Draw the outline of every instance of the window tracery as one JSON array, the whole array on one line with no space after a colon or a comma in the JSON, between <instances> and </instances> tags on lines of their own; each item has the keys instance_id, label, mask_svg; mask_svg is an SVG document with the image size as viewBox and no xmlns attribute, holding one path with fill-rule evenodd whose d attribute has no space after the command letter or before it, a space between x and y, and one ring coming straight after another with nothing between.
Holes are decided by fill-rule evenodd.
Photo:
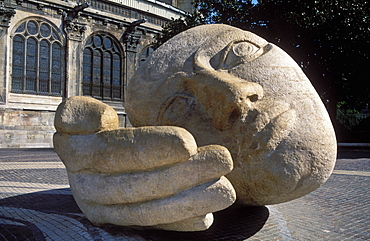
<instances>
[{"instance_id":1,"label":"window tracery","mask_svg":"<svg viewBox=\"0 0 370 241\"><path fill-rule=\"evenodd\" d=\"M62 96L64 91L64 76L63 72L65 67L63 40L60 31L46 20L38 19L29 19L22 22L16 29L13 35L12 44L12 78L11 91L14 93L22 93L43 95Z\"/></svg>"},{"instance_id":2,"label":"window tracery","mask_svg":"<svg viewBox=\"0 0 370 241\"><path fill-rule=\"evenodd\" d=\"M109 100L116 100L120 101L123 100L123 70L122 66L123 62L122 52L117 42L110 36L103 33L99 33L89 37L89 38L86 42L83 54L83 72L82 89L83 95L91 96L98 99Z\"/></svg>"}]
</instances>

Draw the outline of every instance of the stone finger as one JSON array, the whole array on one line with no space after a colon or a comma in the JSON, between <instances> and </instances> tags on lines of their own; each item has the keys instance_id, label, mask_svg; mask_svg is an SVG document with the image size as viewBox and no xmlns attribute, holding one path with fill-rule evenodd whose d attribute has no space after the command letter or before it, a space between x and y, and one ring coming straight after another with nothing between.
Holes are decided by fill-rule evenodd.
<instances>
[{"instance_id":1,"label":"stone finger","mask_svg":"<svg viewBox=\"0 0 370 241\"><path fill-rule=\"evenodd\" d=\"M92 202L102 204L117 204L134 203L163 198L180 192L184 190L218 178L229 173L232 169L233 165L231 155L224 146L211 145L210 146L200 147L197 154L191 157L188 161L179 163L150 171L118 174L109 175L96 173L75 173L68 172L69 181L75 195L77 195L85 202Z\"/></svg>"},{"instance_id":2,"label":"stone finger","mask_svg":"<svg viewBox=\"0 0 370 241\"><path fill-rule=\"evenodd\" d=\"M146 202L123 205L119 204L115 205L105 205L89 203L82 201L76 194L74 197L78 205L88 219L95 224L112 224L124 226L152 226L162 224L178 222L182 220L199 216L225 209L234 203L236 198L236 194L230 182L224 177L186 190L178 194L165 198Z\"/></svg>"},{"instance_id":3,"label":"stone finger","mask_svg":"<svg viewBox=\"0 0 370 241\"><path fill-rule=\"evenodd\" d=\"M63 101L58 107L56 111L54 122L55 127L57 131L61 133L76 134L88 134L93 133L104 130L110 130L118 128L118 117L116 111L110 106L100 101L90 97L84 96L73 96Z\"/></svg>"},{"instance_id":4,"label":"stone finger","mask_svg":"<svg viewBox=\"0 0 370 241\"><path fill-rule=\"evenodd\" d=\"M212 225L214 218L212 213L208 213L208 214L201 216L190 218L173 223L165 224L161 224L153 226L153 228L158 229L160 229L172 231L202 231L206 230Z\"/></svg>"},{"instance_id":5,"label":"stone finger","mask_svg":"<svg viewBox=\"0 0 370 241\"><path fill-rule=\"evenodd\" d=\"M179 127L159 126L152 126L148 127L129 128L106 131L85 135L71 135L60 133L54 133L54 148L68 170L73 173L82 171L111 174L118 173L136 171L145 171L163 166L188 160L193 155L197 153L197 145L192 135L184 129Z\"/></svg>"}]
</instances>

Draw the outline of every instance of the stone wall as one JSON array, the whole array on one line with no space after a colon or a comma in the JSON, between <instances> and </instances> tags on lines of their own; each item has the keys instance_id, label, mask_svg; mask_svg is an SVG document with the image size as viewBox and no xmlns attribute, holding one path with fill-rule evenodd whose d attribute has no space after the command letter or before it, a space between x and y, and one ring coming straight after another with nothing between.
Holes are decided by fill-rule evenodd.
<instances>
[{"instance_id":1,"label":"stone wall","mask_svg":"<svg viewBox=\"0 0 370 241\"><path fill-rule=\"evenodd\" d=\"M53 126L54 118L54 112L50 111L35 111L13 110L7 109L5 110L0 110L0 136L2 137L0 140L0 148L26 148L31 147L35 148L48 147L52 147L52 137L55 130Z\"/></svg>"},{"instance_id":2,"label":"stone wall","mask_svg":"<svg viewBox=\"0 0 370 241\"><path fill-rule=\"evenodd\" d=\"M0 109L0 148L49 148L53 147L52 140L53 134L55 133L54 120L55 111L46 111L24 110ZM127 125L126 116L123 114L119 114L120 127L123 127Z\"/></svg>"},{"instance_id":3,"label":"stone wall","mask_svg":"<svg viewBox=\"0 0 370 241\"><path fill-rule=\"evenodd\" d=\"M116 110L119 117L121 127L129 126L126 116L124 105L127 83L138 65L145 56L146 51L151 45L155 36L159 34L162 24L172 17L181 16L184 12L169 5L155 3L144 0L146 6L153 6L150 12L135 5L135 1L105 1L91 0L88 7L81 5L79 0L56 0L52 2L48 0L22 1L13 0L5 0L0 15L0 54L4 57L0 58L0 148L37 148L52 147L52 138L54 131L54 116L56 108L63 99L73 96L86 95L83 91L83 52L87 41L96 35L107 36L115 43L121 59L120 67L121 73L121 88L122 94L120 98L103 98L103 101L111 106ZM50 90L45 92L40 89L27 89L23 83L23 87L13 86L13 40L15 36L28 37L27 33L17 28L28 21L32 21L38 25L48 26L53 29L53 35L63 47L61 64L56 66L61 70L62 79L60 93L54 93ZM147 19L140 26L132 25L136 20ZM35 37L39 44L42 38ZM42 27L37 27L38 32ZM23 66L22 72L27 67ZM36 73L35 78L39 81ZM28 53L23 52L24 56Z\"/></svg>"}]
</instances>

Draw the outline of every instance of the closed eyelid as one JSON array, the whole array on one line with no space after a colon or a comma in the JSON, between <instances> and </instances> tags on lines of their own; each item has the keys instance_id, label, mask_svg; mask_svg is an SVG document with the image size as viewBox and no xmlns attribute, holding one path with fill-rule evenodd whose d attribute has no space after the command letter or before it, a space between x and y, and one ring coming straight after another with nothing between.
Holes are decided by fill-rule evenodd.
<instances>
[{"instance_id":1,"label":"closed eyelid","mask_svg":"<svg viewBox=\"0 0 370 241\"><path fill-rule=\"evenodd\" d=\"M265 53L270 49L265 47L269 44L261 45L257 44L247 40L241 39L243 40L237 40L232 42L225 47L220 57L218 67L217 69L230 69L235 67L246 62L249 62L259 57ZM243 54L243 47L246 47L245 51Z\"/></svg>"},{"instance_id":2,"label":"closed eyelid","mask_svg":"<svg viewBox=\"0 0 370 241\"><path fill-rule=\"evenodd\" d=\"M209 52L205 51L205 47L201 46L195 53L193 57L194 70L196 72L203 69L223 70L227 70L232 69L243 63L249 62L257 58L266 53L270 50L272 46L264 40L263 41L256 39L257 40L245 38L240 38L230 42L224 47L216 54L212 56ZM233 55L233 47L242 43L247 43L253 46L257 49L252 55L248 56L236 56L230 61L229 57Z\"/></svg>"},{"instance_id":3,"label":"closed eyelid","mask_svg":"<svg viewBox=\"0 0 370 241\"><path fill-rule=\"evenodd\" d=\"M237 40L233 41L226 46L225 50L225 54L231 50L232 50L232 49L236 44L243 43L248 43L252 45L253 45L259 49L263 48L264 45L260 45L256 43L254 43L248 40L240 39L242 40Z\"/></svg>"}]
</instances>

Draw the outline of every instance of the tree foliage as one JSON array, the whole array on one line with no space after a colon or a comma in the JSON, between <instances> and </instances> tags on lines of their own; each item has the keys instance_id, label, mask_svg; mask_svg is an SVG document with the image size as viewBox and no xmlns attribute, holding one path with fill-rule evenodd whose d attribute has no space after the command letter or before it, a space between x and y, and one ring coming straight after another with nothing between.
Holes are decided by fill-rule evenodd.
<instances>
[{"instance_id":1,"label":"tree foliage","mask_svg":"<svg viewBox=\"0 0 370 241\"><path fill-rule=\"evenodd\" d=\"M370 42L370 2L363 0L322 0L318 1L290 0L266 0L261 2L251 14L255 22L266 22L266 28L257 25L250 28L288 51L302 67L322 96L332 102L345 101L349 108L362 109L370 100L369 78L366 73L366 69L370 64L370 50L366 47ZM263 14L267 15L268 20Z\"/></svg>"},{"instance_id":2,"label":"tree foliage","mask_svg":"<svg viewBox=\"0 0 370 241\"><path fill-rule=\"evenodd\" d=\"M220 23L232 25L255 33L282 48L291 55L306 73L325 102L329 103L334 109L337 102L345 103L350 108L362 109L370 100L369 76L366 69L370 67L370 53L369 49L370 43L370 1L362 0L259 0L257 4L252 4L252 0L195 0L194 5L196 11L183 19L174 20L164 27L163 35L159 44L178 33L191 27L206 23Z\"/></svg>"},{"instance_id":3,"label":"tree foliage","mask_svg":"<svg viewBox=\"0 0 370 241\"><path fill-rule=\"evenodd\" d=\"M163 26L162 33L161 35L157 36L153 46L155 49L157 48L165 42L177 34L191 28L202 24L206 24L206 23L203 17L196 11L191 14L187 14L184 18L173 19Z\"/></svg>"}]
</instances>

